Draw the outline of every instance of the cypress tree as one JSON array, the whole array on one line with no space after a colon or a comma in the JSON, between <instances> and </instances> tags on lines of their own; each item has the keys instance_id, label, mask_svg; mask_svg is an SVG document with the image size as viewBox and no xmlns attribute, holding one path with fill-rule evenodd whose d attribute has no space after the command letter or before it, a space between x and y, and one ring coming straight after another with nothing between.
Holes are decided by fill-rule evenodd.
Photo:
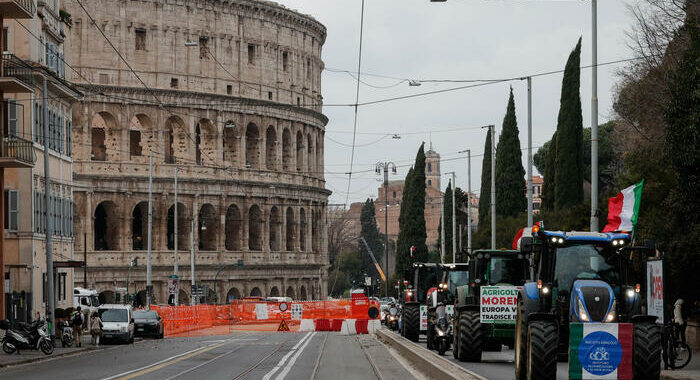
<instances>
[{"instance_id":1,"label":"cypress tree","mask_svg":"<svg viewBox=\"0 0 700 380\"><path fill-rule=\"evenodd\" d=\"M444 215L444 222L441 220L438 230L438 246L441 247L442 241L442 228L445 227L445 262L451 262L453 253L452 250L452 185L450 181L445 191L443 199Z\"/></svg>"},{"instance_id":2,"label":"cypress tree","mask_svg":"<svg viewBox=\"0 0 700 380\"><path fill-rule=\"evenodd\" d=\"M549 144L546 158L546 162L543 175L542 200L542 208L548 210L553 210L555 202L555 172L556 150L557 135L555 131Z\"/></svg>"},{"instance_id":3,"label":"cypress tree","mask_svg":"<svg viewBox=\"0 0 700 380\"><path fill-rule=\"evenodd\" d=\"M583 181L584 171L582 138L583 132L580 93L580 64L581 38L571 53L566 64L563 78L559 112L558 116L554 182L554 206L559 209L583 203Z\"/></svg>"},{"instance_id":4,"label":"cypress tree","mask_svg":"<svg viewBox=\"0 0 700 380\"><path fill-rule=\"evenodd\" d=\"M425 242L427 237L424 212L425 208L426 179L425 174L425 160L424 145L423 143L418 151L414 165L407 176L405 182L404 193L402 199L400 219L400 229L397 247L398 252L397 257L398 268L407 268L412 262L425 262L428 258L428 250ZM411 246L415 246L416 250L414 254L413 260L410 259L409 252Z\"/></svg>"},{"instance_id":5,"label":"cypress tree","mask_svg":"<svg viewBox=\"0 0 700 380\"><path fill-rule=\"evenodd\" d=\"M373 201L368 198L363 206L360 217L361 227L361 235L367 243L378 261L383 262L385 255L383 254L384 250L384 243L376 222L375 205ZM358 241L360 257L365 267L371 264L371 259L363 243Z\"/></svg>"},{"instance_id":6,"label":"cypress tree","mask_svg":"<svg viewBox=\"0 0 700 380\"><path fill-rule=\"evenodd\" d=\"M504 118L501 134L498 142L496 156L496 213L500 216L513 216L523 212L527 208L525 176L525 171L522 164L522 152L520 147L519 134L515 112L513 92L511 87L506 114Z\"/></svg>"},{"instance_id":7,"label":"cypress tree","mask_svg":"<svg viewBox=\"0 0 700 380\"><path fill-rule=\"evenodd\" d=\"M491 188L491 162L492 158L491 149L492 145L491 138L491 134L489 130L487 130L482 164L481 181L481 186L479 196L479 204L478 227L479 231L484 231L486 229L490 229L490 206L491 198L490 200Z\"/></svg>"},{"instance_id":8,"label":"cypress tree","mask_svg":"<svg viewBox=\"0 0 700 380\"><path fill-rule=\"evenodd\" d=\"M404 180L404 186L400 208L399 223L399 232L397 240L397 265L396 267L398 271L405 269L410 265L410 257L408 251L411 245L408 241L407 235L406 222L409 207L411 191L410 192L414 169L410 168Z\"/></svg>"}]
</instances>

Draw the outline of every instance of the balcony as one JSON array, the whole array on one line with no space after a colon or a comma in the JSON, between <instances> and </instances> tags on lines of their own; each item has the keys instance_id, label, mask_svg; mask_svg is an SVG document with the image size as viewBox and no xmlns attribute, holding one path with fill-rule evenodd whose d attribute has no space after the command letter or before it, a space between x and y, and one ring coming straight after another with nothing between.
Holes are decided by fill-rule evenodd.
<instances>
[{"instance_id":1,"label":"balcony","mask_svg":"<svg viewBox=\"0 0 700 380\"><path fill-rule=\"evenodd\" d=\"M4 53L0 62L0 71L2 75L0 78L0 92L15 93L29 93L33 92L32 85L33 87L34 82L32 74L34 69L26 62L12 54Z\"/></svg>"},{"instance_id":2,"label":"balcony","mask_svg":"<svg viewBox=\"0 0 700 380\"><path fill-rule=\"evenodd\" d=\"M0 0L0 14L6 19L29 19L33 18L36 12L36 6L33 0Z\"/></svg>"},{"instance_id":3,"label":"balcony","mask_svg":"<svg viewBox=\"0 0 700 380\"><path fill-rule=\"evenodd\" d=\"M11 136L5 137L2 146L2 151L0 151L0 167L7 168L30 168L34 166L36 158L32 142L18 137Z\"/></svg>"}]
</instances>

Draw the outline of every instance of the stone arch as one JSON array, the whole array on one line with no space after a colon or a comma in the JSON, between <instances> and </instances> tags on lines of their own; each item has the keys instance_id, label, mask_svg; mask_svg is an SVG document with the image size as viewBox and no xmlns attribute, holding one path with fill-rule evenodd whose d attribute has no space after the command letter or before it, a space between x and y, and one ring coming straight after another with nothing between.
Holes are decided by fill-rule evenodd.
<instances>
[{"instance_id":1,"label":"stone arch","mask_svg":"<svg viewBox=\"0 0 700 380\"><path fill-rule=\"evenodd\" d=\"M178 296L178 301L179 305L186 305L190 304L190 298L186 291L182 289L179 289Z\"/></svg>"},{"instance_id":2,"label":"stone arch","mask_svg":"<svg viewBox=\"0 0 700 380\"><path fill-rule=\"evenodd\" d=\"M254 169L260 169L260 145L259 147L260 134L259 130L256 124L250 122L246 128L246 162L245 160L246 167Z\"/></svg>"},{"instance_id":3,"label":"stone arch","mask_svg":"<svg viewBox=\"0 0 700 380\"><path fill-rule=\"evenodd\" d=\"M218 249L218 244L219 221L216 209L213 205L207 203L202 205L199 212L198 223L199 250L204 251L213 251Z\"/></svg>"},{"instance_id":4,"label":"stone arch","mask_svg":"<svg viewBox=\"0 0 700 380\"><path fill-rule=\"evenodd\" d=\"M318 211L311 211L312 222L311 220L312 228L312 251L316 252L320 252L319 235L319 216L320 216Z\"/></svg>"},{"instance_id":5,"label":"stone arch","mask_svg":"<svg viewBox=\"0 0 700 380\"><path fill-rule=\"evenodd\" d=\"M218 134L214 125L209 119L202 118L197 124L195 128L196 139L196 163L202 165L214 165L215 163L213 160L216 155L217 149Z\"/></svg>"},{"instance_id":6,"label":"stone arch","mask_svg":"<svg viewBox=\"0 0 700 380\"><path fill-rule=\"evenodd\" d=\"M109 250L120 250L119 239L121 234L120 227L120 221L117 212L118 209L115 203L111 201L104 201L97 205L94 214L93 230L94 238L94 251Z\"/></svg>"},{"instance_id":7,"label":"stone arch","mask_svg":"<svg viewBox=\"0 0 700 380\"><path fill-rule=\"evenodd\" d=\"M275 206L273 206L270 211L269 224L269 243L271 251L280 251L281 226L281 217L279 209Z\"/></svg>"},{"instance_id":8,"label":"stone arch","mask_svg":"<svg viewBox=\"0 0 700 380\"><path fill-rule=\"evenodd\" d=\"M250 295L252 297L263 297L263 294L259 287L255 287L251 290Z\"/></svg>"},{"instance_id":9,"label":"stone arch","mask_svg":"<svg viewBox=\"0 0 700 380\"><path fill-rule=\"evenodd\" d=\"M234 287L233 287L228 290L226 297L226 303L231 303L232 300L236 300L241 299L241 294L238 288Z\"/></svg>"},{"instance_id":10,"label":"stone arch","mask_svg":"<svg viewBox=\"0 0 700 380\"><path fill-rule=\"evenodd\" d=\"M164 157L165 163L174 164L177 160L186 161L188 156L189 139L185 127L185 123L180 117L173 115L167 119L165 124L164 149Z\"/></svg>"},{"instance_id":11,"label":"stone arch","mask_svg":"<svg viewBox=\"0 0 700 380\"><path fill-rule=\"evenodd\" d=\"M131 232L132 250L143 250L147 249L148 229L148 202L142 201L137 204L133 209L131 215Z\"/></svg>"},{"instance_id":12,"label":"stone arch","mask_svg":"<svg viewBox=\"0 0 700 380\"><path fill-rule=\"evenodd\" d=\"M138 291L134 300L135 307L145 307L147 302L147 298L146 291L145 289ZM151 304L157 304L155 292L154 291L151 295Z\"/></svg>"},{"instance_id":13,"label":"stone arch","mask_svg":"<svg viewBox=\"0 0 700 380\"><path fill-rule=\"evenodd\" d=\"M282 162L284 171L292 171L293 159L291 141L291 134L288 128L284 128L282 136L282 145L283 157Z\"/></svg>"},{"instance_id":14,"label":"stone arch","mask_svg":"<svg viewBox=\"0 0 700 380\"><path fill-rule=\"evenodd\" d=\"M279 297L280 295L279 289L275 286L273 286L270 290L269 297Z\"/></svg>"},{"instance_id":15,"label":"stone arch","mask_svg":"<svg viewBox=\"0 0 700 380\"><path fill-rule=\"evenodd\" d=\"M313 139L310 133L307 136L307 161L308 175L313 176L314 174L315 168L315 164L314 166L315 161L314 156L315 156L314 143Z\"/></svg>"},{"instance_id":16,"label":"stone arch","mask_svg":"<svg viewBox=\"0 0 700 380\"><path fill-rule=\"evenodd\" d=\"M277 170L277 133L274 126L270 125L267 129L266 134L266 168L269 170Z\"/></svg>"},{"instance_id":17,"label":"stone arch","mask_svg":"<svg viewBox=\"0 0 700 380\"><path fill-rule=\"evenodd\" d=\"M296 168L298 172L303 171L303 164L304 146L303 135L301 131L297 131L296 138Z\"/></svg>"},{"instance_id":18,"label":"stone arch","mask_svg":"<svg viewBox=\"0 0 700 380\"><path fill-rule=\"evenodd\" d=\"M295 229L294 210L289 206L286 211L286 224L285 251L294 251Z\"/></svg>"},{"instance_id":19,"label":"stone arch","mask_svg":"<svg viewBox=\"0 0 700 380\"><path fill-rule=\"evenodd\" d=\"M189 235L190 225L188 216L187 207L182 203L178 201L177 220L177 227L178 231L177 236L177 240L178 250L189 250ZM176 233L175 235L175 205L173 204L168 208L167 223L167 249L174 250Z\"/></svg>"},{"instance_id":20,"label":"stone arch","mask_svg":"<svg viewBox=\"0 0 700 380\"><path fill-rule=\"evenodd\" d=\"M303 284L300 288L300 296L299 294L300 300L306 301L307 299L308 301L307 295L307 291L305 286Z\"/></svg>"},{"instance_id":21,"label":"stone arch","mask_svg":"<svg viewBox=\"0 0 700 380\"><path fill-rule=\"evenodd\" d=\"M158 143L156 140L156 136L152 121L147 115L140 113L132 117L129 126L129 154L131 160L141 161L140 156L149 156L153 150L155 153L155 147Z\"/></svg>"},{"instance_id":22,"label":"stone arch","mask_svg":"<svg viewBox=\"0 0 700 380\"><path fill-rule=\"evenodd\" d=\"M316 177L323 177L323 166L322 164L323 154L321 150L322 138L319 133L318 135L317 133L316 140L316 145L315 143L316 151L315 157L316 161Z\"/></svg>"},{"instance_id":23,"label":"stone arch","mask_svg":"<svg viewBox=\"0 0 700 380\"><path fill-rule=\"evenodd\" d=\"M301 252L306 251L306 239L307 219L305 209L301 207L299 218L299 245Z\"/></svg>"},{"instance_id":24,"label":"stone arch","mask_svg":"<svg viewBox=\"0 0 700 380\"><path fill-rule=\"evenodd\" d=\"M91 155L90 159L94 161L107 161L111 159L118 159L119 155L119 134L117 128L117 122L115 117L109 112L103 111L95 114L91 120L90 135Z\"/></svg>"},{"instance_id":25,"label":"stone arch","mask_svg":"<svg viewBox=\"0 0 700 380\"><path fill-rule=\"evenodd\" d=\"M262 242L263 238L262 233L263 227L262 212L259 206L255 205L252 205L249 210L248 217L249 236L248 245L249 250L254 251L262 251Z\"/></svg>"},{"instance_id":26,"label":"stone arch","mask_svg":"<svg viewBox=\"0 0 700 380\"><path fill-rule=\"evenodd\" d=\"M286 291L286 297L291 297L289 298L295 299L296 298L294 288L291 286L289 286Z\"/></svg>"},{"instance_id":27,"label":"stone arch","mask_svg":"<svg viewBox=\"0 0 700 380\"><path fill-rule=\"evenodd\" d=\"M242 222L240 210L235 204L231 204L227 210L225 218L225 249L231 251L235 251L240 249L241 229L241 222Z\"/></svg>"},{"instance_id":28,"label":"stone arch","mask_svg":"<svg viewBox=\"0 0 700 380\"><path fill-rule=\"evenodd\" d=\"M238 129L233 121L228 121L224 124L223 141L223 161L229 163L233 166L237 166L239 162L239 140L240 136L238 130Z\"/></svg>"},{"instance_id":29,"label":"stone arch","mask_svg":"<svg viewBox=\"0 0 700 380\"><path fill-rule=\"evenodd\" d=\"M111 304L116 303L116 295L114 291L110 290L106 290L104 291L103 291L98 294L98 298L100 302L100 304ZM76 307L80 305L74 305Z\"/></svg>"}]
</instances>

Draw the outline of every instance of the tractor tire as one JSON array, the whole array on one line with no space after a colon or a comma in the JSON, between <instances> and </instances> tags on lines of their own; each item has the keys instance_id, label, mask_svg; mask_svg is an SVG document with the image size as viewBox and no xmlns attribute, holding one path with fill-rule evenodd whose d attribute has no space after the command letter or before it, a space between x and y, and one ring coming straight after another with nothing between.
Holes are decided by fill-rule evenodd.
<instances>
[{"instance_id":1,"label":"tractor tire","mask_svg":"<svg viewBox=\"0 0 700 380\"><path fill-rule=\"evenodd\" d=\"M524 321L524 315L521 304L519 301L517 308L516 326L515 331L514 344L515 380L526 380L527 374L526 366L527 358L527 328Z\"/></svg>"},{"instance_id":2,"label":"tractor tire","mask_svg":"<svg viewBox=\"0 0 700 380\"><path fill-rule=\"evenodd\" d=\"M660 377L662 344L662 339L660 327L654 323L634 323L633 344L633 378L636 380L642 380L651 379L658 380Z\"/></svg>"},{"instance_id":3,"label":"tractor tire","mask_svg":"<svg viewBox=\"0 0 700 380\"><path fill-rule=\"evenodd\" d=\"M466 311L461 313L459 319L458 360L462 361L477 362L481 361L484 339L482 326L480 322L480 316L479 312L473 311Z\"/></svg>"},{"instance_id":4,"label":"tractor tire","mask_svg":"<svg viewBox=\"0 0 700 380\"><path fill-rule=\"evenodd\" d=\"M414 342L418 342L420 333L420 309L419 305L406 305L404 308L404 319L403 317L404 334L405 338Z\"/></svg>"},{"instance_id":5,"label":"tractor tire","mask_svg":"<svg viewBox=\"0 0 700 380\"><path fill-rule=\"evenodd\" d=\"M543 320L541 321L534 321L528 324L527 367L527 380L556 380L557 362L558 328L556 321Z\"/></svg>"},{"instance_id":6,"label":"tractor tire","mask_svg":"<svg viewBox=\"0 0 700 380\"><path fill-rule=\"evenodd\" d=\"M453 332L452 351L454 359L460 360L459 359L459 335L460 337L459 323L453 323ZM458 315L453 316L457 322L458 320Z\"/></svg>"}]
</instances>

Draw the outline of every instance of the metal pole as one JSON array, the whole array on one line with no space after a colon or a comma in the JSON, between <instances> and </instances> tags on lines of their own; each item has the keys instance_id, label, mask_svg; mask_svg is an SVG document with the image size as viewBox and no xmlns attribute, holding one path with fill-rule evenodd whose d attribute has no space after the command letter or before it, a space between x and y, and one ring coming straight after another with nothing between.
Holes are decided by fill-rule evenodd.
<instances>
[{"instance_id":1,"label":"metal pole","mask_svg":"<svg viewBox=\"0 0 700 380\"><path fill-rule=\"evenodd\" d=\"M532 78L527 76L527 93L528 125L528 150L527 173L527 223L529 231L532 227L533 223L533 194L532 181L533 173L532 169L533 165L532 144L532 91L531 86Z\"/></svg>"},{"instance_id":2,"label":"metal pole","mask_svg":"<svg viewBox=\"0 0 700 380\"><path fill-rule=\"evenodd\" d=\"M597 212L598 206L598 107L597 84L597 0L592 0L592 68L592 91L591 114L591 217L590 228L591 232L597 232L599 228L599 224Z\"/></svg>"},{"instance_id":3,"label":"metal pole","mask_svg":"<svg viewBox=\"0 0 700 380\"><path fill-rule=\"evenodd\" d=\"M48 94L46 77L44 75L43 80L43 90L42 97L43 111L44 151L44 171L45 199L46 211L44 215L46 226L46 248L47 298L46 317L49 322L49 327L48 334L52 337L55 333L55 317L54 312L55 308L54 287L54 273L52 251L52 240L53 228L51 215L52 205L51 198L50 179L49 146L49 120L47 100Z\"/></svg>"},{"instance_id":4,"label":"metal pole","mask_svg":"<svg viewBox=\"0 0 700 380\"><path fill-rule=\"evenodd\" d=\"M440 254L441 259L441 263L445 263L445 230L446 226L445 225L444 204L444 196L442 196L441 199L441 256Z\"/></svg>"},{"instance_id":5,"label":"metal pole","mask_svg":"<svg viewBox=\"0 0 700 380\"><path fill-rule=\"evenodd\" d=\"M191 287L194 291L195 281L195 267L194 244L194 217L191 221L190 242L190 263L191 271L190 275L191 277ZM191 305L196 305L196 295L192 291Z\"/></svg>"},{"instance_id":6,"label":"metal pole","mask_svg":"<svg viewBox=\"0 0 700 380\"><path fill-rule=\"evenodd\" d=\"M179 221L178 206L178 171L176 165L174 176L174 242L174 275L178 277L179 267L178 242L178 225ZM179 278L177 278L177 285L174 297L174 303L176 306L179 305Z\"/></svg>"},{"instance_id":7,"label":"metal pole","mask_svg":"<svg viewBox=\"0 0 700 380\"><path fill-rule=\"evenodd\" d=\"M456 263L457 247L456 219L456 203L455 199L456 189L456 175L454 171L452 173L452 249L453 261L452 259L453 264Z\"/></svg>"},{"instance_id":8,"label":"metal pole","mask_svg":"<svg viewBox=\"0 0 700 380\"><path fill-rule=\"evenodd\" d=\"M84 276L84 288L88 289L87 280L87 250L86 246L87 242L87 237L86 239L87 234L85 232L84 234L84 272L83 270Z\"/></svg>"},{"instance_id":9,"label":"metal pole","mask_svg":"<svg viewBox=\"0 0 700 380\"><path fill-rule=\"evenodd\" d=\"M146 309L150 309L152 298L151 292L152 292L151 270L152 242L152 191L153 169L153 157L151 152L149 159L149 187L148 210L148 227L147 250L147 287L146 285L147 300Z\"/></svg>"},{"instance_id":10,"label":"metal pole","mask_svg":"<svg viewBox=\"0 0 700 380\"><path fill-rule=\"evenodd\" d=\"M468 193L467 191L468 196L467 201L467 228L468 226L467 235L468 239L467 240L467 251L470 256L472 252L472 229L471 206L471 150L467 150L468 154Z\"/></svg>"},{"instance_id":11,"label":"metal pole","mask_svg":"<svg viewBox=\"0 0 700 380\"><path fill-rule=\"evenodd\" d=\"M390 276L389 271L389 256L388 252L389 248L388 241L388 215L389 211L388 194L388 173L389 167L388 163L384 165L384 176L385 198L385 274L387 279L385 282L385 296L389 297L388 296L388 280Z\"/></svg>"},{"instance_id":12,"label":"metal pole","mask_svg":"<svg viewBox=\"0 0 700 380\"><path fill-rule=\"evenodd\" d=\"M496 249L496 199L495 176L496 145L495 134L495 125L490 125L489 127L491 131L492 142L491 153L492 157L491 162L491 249L494 250Z\"/></svg>"}]
</instances>

